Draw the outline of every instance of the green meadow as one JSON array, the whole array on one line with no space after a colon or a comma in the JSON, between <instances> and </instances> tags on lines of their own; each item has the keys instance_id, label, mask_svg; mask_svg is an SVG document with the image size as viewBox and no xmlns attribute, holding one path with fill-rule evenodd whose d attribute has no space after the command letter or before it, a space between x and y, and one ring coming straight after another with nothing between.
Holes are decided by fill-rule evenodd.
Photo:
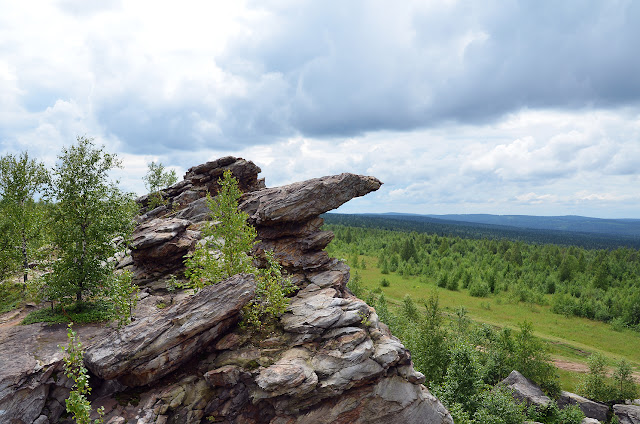
<instances>
[{"instance_id":1,"label":"green meadow","mask_svg":"<svg viewBox=\"0 0 640 424\"><path fill-rule=\"evenodd\" d=\"M589 355L594 352L603 353L611 366L622 358L630 362L635 372L640 371L640 332L625 328L616 330L609 324L580 317L560 315L552 312L550 306L516 301L506 293L501 293L493 297L484 298L471 296L468 289L450 290L438 287L434 278L400 275L393 272L384 275L376 265L377 257L358 255L359 263L358 268L352 267L351 274L358 273L362 280L362 286L369 290L381 290L391 305L399 306L403 298L408 294L419 306L433 291L437 291L441 306L444 311L452 314L458 307L463 306L472 320L498 327L507 327L517 328L519 323L526 321L532 322L534 334L547 342L552 358L585 365ZM580 373L574 371L560 370L560 383L564 390L573 391L580 378ZM384 278L390 283L386 288L380 284ZM361 267L364 260L365 267Z\"/></svg>"}]
</instances>

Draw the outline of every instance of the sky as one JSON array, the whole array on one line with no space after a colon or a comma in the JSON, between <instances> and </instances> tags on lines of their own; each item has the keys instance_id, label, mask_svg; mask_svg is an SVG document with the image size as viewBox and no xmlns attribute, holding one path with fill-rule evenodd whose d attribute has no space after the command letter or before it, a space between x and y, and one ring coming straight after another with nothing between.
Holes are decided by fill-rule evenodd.
<instances>
[{"instance_id":1,"label":"sky","mask_svg":"<svg viewBox=\"0 0 640 424\"><path fill-rule=\"evenodd\" d=\"M548 215L579 215L604 218L640 218L640 2L631 0L495 1L340 1L240 1L0 0L0 155L25 151L52 167L63 147L72 145L78 136L89 136L122 159L123 168L114 173L124 190L145 194L142 178L150 161L158 161L182 175L189 167L227 155L242 157L259 165L268 187L344 172L377 176L384 184L379 191L346 203L340 213L399 212L429 214L474 213Z\"/></svg>"}]
</instances>

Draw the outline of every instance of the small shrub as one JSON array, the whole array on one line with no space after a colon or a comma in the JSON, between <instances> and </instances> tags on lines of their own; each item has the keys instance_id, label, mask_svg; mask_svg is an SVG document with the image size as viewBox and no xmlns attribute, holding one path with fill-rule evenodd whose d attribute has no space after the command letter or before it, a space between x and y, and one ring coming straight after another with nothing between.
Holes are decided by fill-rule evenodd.
<instances>
[{"instance_id":1,"label":"small shrub","mask_svg":"<svg viewBox=\"0 0 640 424\"><path fill-rule=\"evenodd\" d=\"M489 295L490 291L489 287L487 284L480 282L475 282L470 285L469 290L469 295L475 297L486 297Z\"/></svg>"},{"instance_id":2,"label":"small shrub","mask_svg":"<svg viewBox=\"0 0 640 424\"><path fill-rule=\"evenodd\" d=\"M104 406L97 410L99 418L92 421L90 417L92 411L91 404L87 398L91 391L88 372L83 363L83 354L82 343L77 339L77 335L70 322L67 333L68 339L68 347L60 346L65 355L64 360L64 370L67 377L74 381L74 384L68 398L65 401L66 407L66 411L72 415L77 424L103 424Z\"/></svg>"},{"instance_id":3,"label":"small shrub","mask_svg":"<svg viewBox=\"0 0 640 424\"><path fill-rule=\"evenodd\" d=\"M290 279L283 277L281 268L272 251L265 252L267 263L267 268L259 270L256 276L257 282L255 297L244 306L243 311L243 324L251 326L259 330L263 330L274 323L275 319L285 312L289 302L287 295L295 290L295 286L291 283Z\"/></svg>"},{"instance_id":4,"label":"small shrub","mask_svg":"<svg viewBox=\"0 0 640 424\"><path fill-rule=\"evenodd\" d=\"M489 390L482 392L480 396L480 406L473 416L476 423L491 424L519 424L523 423L525 416L524 411L524 407L515 402L509 389L499 386Z\"/></svg>"},{"instance_id":5,"label":"small shrub","mask_svg":"<svg viewBox=\"0 0 640 424\"><path fill-rule=\"evenodd\" d=\"M383 287L388 287L390 286L390 282L385 278L383 278L380 282L380 286Z\"/></svg>"},{"instance_id":6,"label":"small shrub","mask_svg":"<svg viewBox=\"0 0 640 424\"><path fill-rule=\"evenodd\" d=\"M541 422L547 424L580 424L585 417L578 405L570 405L561 410L558 406L556 402L552 400L550 403L545 406L539 406L531 405L526 412L527 418L532 421Z\"/></svg>"},{"instance_id":7,"label":"small shrub","mask_svg":"<svg viewBox=\"0 0 640 424\"><path fill-rule=\"evenodd\" d=\"M362 299L365 294L365 290L362 286L362 280L359 273L355 272L352 278L350 278L347 284L347 288L357 297Z\"/></svg>"},{"instance_id":8,"label":"small shrub","mask_svg":"<svg viewBox=\"0 0 640 424\"><path fill-rule=\"evenodd\" d=\"M578 386L578 393L583 396L593 400L603 402L609 400L610 395L609 388L605 383L606 375L606 366L605 357L601 354L596 352L591 355L588 360L589 372L585 374Z\"/></svg>"},{"instance_id":9,"label":"small shrub","mask_svg":"<svg viewBox=\"0 0 640 424\"><path fill-rule=\"evenodd\" d=\"M438 287L445 288L446 288L449 280L449 277L447 273L445 272L443 272L438 278L437 283Z\"/></svg>"},{"instance_id":10,"label":"small shrub","mask_svg":"<svg viewBox=\"0 0 640 424\"><path fill-rule=\"evenodd\" d=\"M631 366L626 360L622 359L617 365L616 369L613 374L614 383L614 387L612 387L612 392L615 400L622 400L635 399L638 395L638 387L633 378Z\"/></svg>"},{"instance_id":11,"label":"small shrub","mask_svg":"<svg viewBox=\"0 0 640 424\"><path fill-rule=\"evenodd\" d=\"M458 289L458 280L454 279L456 278L451 278L446 285L446 289L453 291L457 291Z\"/></svg>"}]
</instances>

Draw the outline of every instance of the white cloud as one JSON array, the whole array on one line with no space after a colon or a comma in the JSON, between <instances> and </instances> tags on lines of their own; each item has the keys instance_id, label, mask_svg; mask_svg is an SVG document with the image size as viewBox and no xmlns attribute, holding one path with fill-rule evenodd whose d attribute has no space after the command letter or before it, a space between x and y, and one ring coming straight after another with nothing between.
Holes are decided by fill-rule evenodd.
<instances>
[{"instance_id":1,"label":"white cloud","mask_svg":"<svg viewBox=\"0 0 640 424\"><path fill-rule=\"evenodd\" d=\"M51 166L61 148L84 134L120 153L128 170L120 175L124 186L141 194L146 162L156 159L183 172L190 166L228 154L242 156L259 164L270 186L333 173L350 172L374 175L385 183L379 192L345 205L347 211L543 213L640 216L636 187L640 184L640 100L640 60L636 52L638 8L629 3L604 3L588 8L576 2L562 7L540 3L407 2L390 7L386 2L210 2L122 1L86 2L62 0L55 2L3 2L0 21L0 144L3 153L27 149Z\"/></svg>"}]
</instances>

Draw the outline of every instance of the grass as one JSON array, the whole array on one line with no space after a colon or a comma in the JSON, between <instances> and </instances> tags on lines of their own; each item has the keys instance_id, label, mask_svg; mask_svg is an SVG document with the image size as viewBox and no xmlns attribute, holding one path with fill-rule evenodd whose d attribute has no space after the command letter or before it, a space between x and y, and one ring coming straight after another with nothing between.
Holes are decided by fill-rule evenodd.
<instances>
[{"instance_id":1,"label":"grass","mask_svg":"<svg viewBox=\"0 0 640 424\"><path fill-rule=\"evenodd\" d=\"M591 353L600 352L606 357L609 366L623 358L627 360L635 371L640 370L640 333L627 329L616 331L609 324L578 317L567 317L553 313L550 306L539 305L514 301L508 292L482 297L472 297L465 288L454 291L438 287L434 278L422 283L418 277L406 277L391 273L383 275L375 265L377 261L375 257L359 256L360 263L364 257L366 269L352 269L352 276L356 271L362 277L362 286L369 290L382 290L390 304L399 304L406 294L410 295L417 304L421 304L421 299L427 299L435 289L438 293L440 304L444 311L452 313L460 306L464 306L473 320L496 326L517 328L519 323L531 321L535 335L549 342L551 355L555 358L584 363ZM561 371L561 382L565 390L569 387L573 387L580 374L568 371ZM380 284L383 278L389 282L388 287ZM550 296L545 299L550 301Z\"/></svg>"},{"instance_id":2,"label":"grass","mask_svg":"<svg viewBox=\"0 0 640 424\"><path fill-rule=\"evenodd\" d=\"M23 292L22 285L7 280L7 281L0 282L0 315L18 308L21 305L24 298Z\"/></svg>"},{"instance_id":3,"label":"grass","mask_svg":"<svg viewBox=\"0 0 640 424\"><path fill-rule=\"evenodd\" d=\"M51 324L72 322L77 323L88 323L108 321L113 317L112 305L104 301L99 301L95 302L79 302L65 308L58 305L53 309L46 307L32 312L27 315L21 324L31 324L39 322L46 322Z\"/></svg>"}]
</instances>

